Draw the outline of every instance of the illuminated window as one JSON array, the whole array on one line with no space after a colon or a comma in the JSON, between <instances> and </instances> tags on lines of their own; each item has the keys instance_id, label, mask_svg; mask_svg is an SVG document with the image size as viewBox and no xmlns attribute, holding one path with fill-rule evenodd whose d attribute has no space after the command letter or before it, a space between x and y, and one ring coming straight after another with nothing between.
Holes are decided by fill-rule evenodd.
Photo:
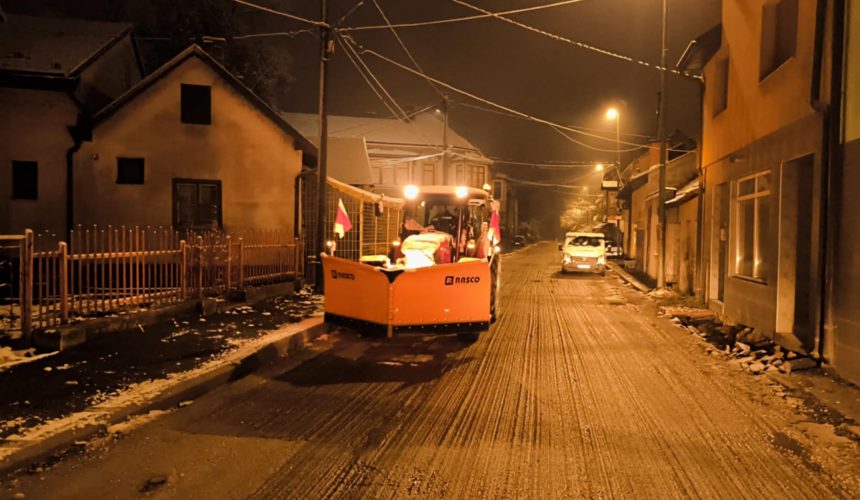
<instances>
[{"instance_id":1,"label":"illuminated window","mask_svg":"<svg viewBox=\"0 0 860 500\"><path fill-rule=\"evenodd\" d=\"M770 172L766 171L738 180L736 184L737 200L735 242L736 246L735 275L762 281L766 281L768 269L767 255L769 236L770 196Z\"/></svg>"},{"instance_id":2,"label":"illuminated window","mask_svg":"<svg viewBox=\"0 0 860 500\"><path fill-rule=\"evenodd\" d=\"M763 5L762 12L760 51L760 79L764 79L795 54L798 24L798 11L797 0L770 0Z\"/></svg>"}]
</instances>

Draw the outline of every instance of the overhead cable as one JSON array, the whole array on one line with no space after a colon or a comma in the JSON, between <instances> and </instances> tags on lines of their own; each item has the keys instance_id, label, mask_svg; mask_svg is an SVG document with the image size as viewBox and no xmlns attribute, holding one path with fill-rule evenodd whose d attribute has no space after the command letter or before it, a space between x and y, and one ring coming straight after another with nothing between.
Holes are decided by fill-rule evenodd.
<instances>
[{"instance_id":1,"label":"overhead cable","mask_svg":"<svg viewBox=\"0 0 860 500\"><path fill-rule=\"evenodd\" d=\"M504 116L524 120L521 116L469 103L463 102L456 102L452 104L456 106L461 106ZM605 130L577 125L568 125L572 128L579 130L597 132L605 132ZM654 138L649 135L621 132L620 136L634 137L648 139Z\"/></svg>"},{"instance_id":2,"label":"overhead cable","mask_svg":"<svg viewBox=\"0 0 860 500\"><path fill-rule=\"evenodd\" d=\"M391 24L388 18L376 0L371 0L393 35L400 45L416 69L422 73L424 73L424 71L407 47L395 29ZM425 79L432 89L443 98L445 97L439 89L429 79Z\"/></svg>"},{"instance_id":3,"label":"overhead cable","mask_svg":"<svg viewBox=\"0 0 860 500\"><path fill-rule=\"evenodd\" d=\"M581 42L575 41L566 37L549 32L506 17L501 13L494 13L480 7L475 6L462 0L450 0L454 3L485 14L489 16L525 29L574 46L625 61L634 63L661 71L665 71L701 81L701 76L694 75L674 69L665 67L645 61L637 59Z\"/></svg>"},{"instance_id":4,"label":"overhead cable","mask_svg":"<svg viewBox=\"0 0 860 500\"><path fill-rule=\"evenodd\" d=\"M357 71L380 100L391 113L393 117L401 118L397 111L391 106L377 87L371 80L369 76L365 72L351 53L349 47L342 41L340 37L335 37L338 43L343 49L345 53Z\"/></svg>"},{"instance_id":5,"label":"overhead cable","mask_svg":"<svg viewBox=\"0 0 860 500\"><path fill-rule=\"evenodd\" d=\"M353 31L376 30L394 28L405 28L429 26L456 23L492 17L494 15L509 15L557 7L581 2L585 0L564 0L551 3L529 7L510 10L494 13L459 17L455 18L427 21L421 22L401 23L390 25L377 25L338 28L342 31Z\"/></svg>"},{"instance_id":6,"label":"overhead cable","mask_svg":"<svg viewBox=\"0 0 860 500\"><path fill-rule=\"evenodd\" d=\"M609 142L614 142L637 148L647 148L651 146L624 141L618 141L614 138L610 138L582 131L522 112L471 93L453 86L440 80L413 69L375 51L362 46L347 35L343 35L343 39L349 45L355 44L358 47L357 52L369 54L377 58L422 78L426 78L440 86L480 102L521 117L537 123L541 123L550 127L598 139ZM586 144L581 143L584 147L604 151ZM617 152L617 150L604 150L607 152Z\"/></svg>"},{"instance_id":7,"label":"overhead cable","mask_svg":"<svg viewBox=\"0 0 860 500\"><path fill-rule=\"evenodd\" d=\"M351 55L355 58L367 74L374 82L382 92L390 101L399 113L398 118L406 120L407 114L397 103L391 95L356 51L347 43L341 43L341 46L344 48L345 52L351 52ZM343 42L343 37L339 37Z\"/></svg>"},{"instance_id":8,"label":"overhead cable","mask_svg":"<svg viewBox=\"0 0 860 500\"><path fill-rule=\"evenodd\" d=\"M272 14L313 25L319 27L330 27L327 23L320 21L308 19L289 13L280 11L244 0L231 0L234 2L241 5L263 11Z\"/></svg>"}]
</instances>

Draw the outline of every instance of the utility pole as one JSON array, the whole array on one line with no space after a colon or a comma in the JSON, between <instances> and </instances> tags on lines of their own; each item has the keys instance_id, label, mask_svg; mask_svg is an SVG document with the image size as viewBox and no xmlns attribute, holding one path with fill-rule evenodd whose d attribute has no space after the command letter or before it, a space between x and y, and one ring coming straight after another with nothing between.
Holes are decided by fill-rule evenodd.
<instances>
[{"instance_id":1,"label":"utility pole","mask_svg":"<svg viewBox=\"0 0 860 500\"><path fill-rule=\"evenodd\" d=\"M663 0L662 7L662 29L660 87L658 125L658 139L660 144L659 173L658 221L658 254L657 287L663 289L666 285L665 267L666 263L666 242L667 226L665 205L666 199L666 164L667 154L666 119L666 103L667 99L666 80L668 16L668 0Z\"/></svg>"},{"instance_id":2,"label":"utility pole","mask_svg":"<svg viewBox=\"0 0 860 500\"><path fill-rule=\"evenodd\" d=\"M318 180L317 184L318 198L317 231L317 246L316 251L317 255L326 252L327 173L327 111L328 63L332 52L333 46L330 27L328 23L327 0L321 0L321 19L323 24L320 28L321 32L319 92L319 105L320 135L318 157ZM318 266L316 276L316 287L319 292L323 290L324 279L322 265L322 260L318 258Z\"/></svg>"},{"instance_id":3,"label":"utility pole","mask_svg":"<svg viewBox=\"0 0 860 500\"><path fill-rule=\"evenodd\" d=\"M453 182L450 181L449 172L448 136L448 124L449 102L448 97L446 94L443 98L442 106L443 110L443 154L442 158L443 172L442 178L443 180L443 184L453 184L457 182L455 178Z\"/></svg>"}]
</instances>

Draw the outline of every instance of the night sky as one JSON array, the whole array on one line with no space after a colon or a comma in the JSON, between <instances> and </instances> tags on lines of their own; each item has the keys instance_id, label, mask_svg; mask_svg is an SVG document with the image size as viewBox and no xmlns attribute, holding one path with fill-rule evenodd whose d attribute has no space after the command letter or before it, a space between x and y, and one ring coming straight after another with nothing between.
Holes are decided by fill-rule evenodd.
<instances>
[{"instance_id":1,"label":"night sky","mask_svg":"<svg viewBox=\"0 0 860 500\"><path fill-rule=\"evenodd\" d=\"M592 128L614 140L614 124L603 117L608 106L621 104L622 131L627 142L644 143L655 134L659 71L564 43L490 17L461 23L398 29L398 33L427 74L479 96L556 123ZM590 45L652 63L659 63L661 0L583 0L579 3L510 16L520 22ZM465 107L463 103L487 106L446 90L452 102L450 114L451 126L492 157L532 162L614 160L614 153L596 151L569 141L546 126ZM319 40L315 32L230 42L268 53L271 64L288 77L278 81L271 100L290 111L315 112L317 108ZM83 5L57 0L6 0L3 7L12 12L135 21L142 44L158 39L159 20L182 15L178 9L198 7L203 0L132 2L94 0ZM331 65L330 104L332 114L391 116L338 46ZM720 0L670 0L669 63L673 67L690 40L720 22ZM365 61L403 109L414 109L440 102L440 96L422 79L365 54ZM678 128L693 137L699 137L699 84L691 79L669 75L668 131ZM376 0L392 23L424 21L478 14L450 0ZM308 26L223 0L215 0L227 10L230 35L297 30ZM562 205L565 196L539 188L523 193L524 217L549 218ZM357 42L405 64L411 63L389 30L351 32ZM505 170L512 176L567 182L589 171L581 168L565 171L510 167ZM318 0L251 0L276 9L315 19L319 18ZM384 24L372 0L364 0L341 24L348 27ZM465 0L493 12L537 5L549 0ZM330 20L336 21L357 4L357 0L329 0ZM577 136L591 146L613 151L615 142ZM182 22L193 29L194 16ZM585 180L596 186L598 175ZM206 50L221 51L217 45Z\"/></svg>"}]
</instances>

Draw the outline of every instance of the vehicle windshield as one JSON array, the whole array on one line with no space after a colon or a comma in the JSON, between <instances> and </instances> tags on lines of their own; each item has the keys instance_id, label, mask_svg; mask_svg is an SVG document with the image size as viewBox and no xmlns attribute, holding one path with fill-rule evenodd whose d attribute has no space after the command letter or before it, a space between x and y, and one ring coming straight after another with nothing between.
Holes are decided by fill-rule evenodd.
<instances>
[{"instance_id":1,"label":"vehicle windshield","mask_svg":"<svg viewBox=\"0 0 860 500\"><path fill-rule=\"evenodd\" d=\"M600 238L587 236L578 236L571 239L568 244L572 246L576 246L583 247L587 246L590 247L598 247L602 245L602 242Z\"/></svg>"},{"instance_id":2,"label":"vehicle windshield","mask_svg":"<svg viewBox=\"0 0 860 500\"><path fill-rule=\"evenodd\" d=\"M452 204L450 198L439 198L430 197L417 203L406 205L404 217L404 229L408 231L422 231L433 230L446 232L453 235L457 232L458 226L467 233L465 237L472 238L480 237L481 224L488 219L484 205ZM460 219L461 212L464 217Z\"/></svg>"}]
</instances>

